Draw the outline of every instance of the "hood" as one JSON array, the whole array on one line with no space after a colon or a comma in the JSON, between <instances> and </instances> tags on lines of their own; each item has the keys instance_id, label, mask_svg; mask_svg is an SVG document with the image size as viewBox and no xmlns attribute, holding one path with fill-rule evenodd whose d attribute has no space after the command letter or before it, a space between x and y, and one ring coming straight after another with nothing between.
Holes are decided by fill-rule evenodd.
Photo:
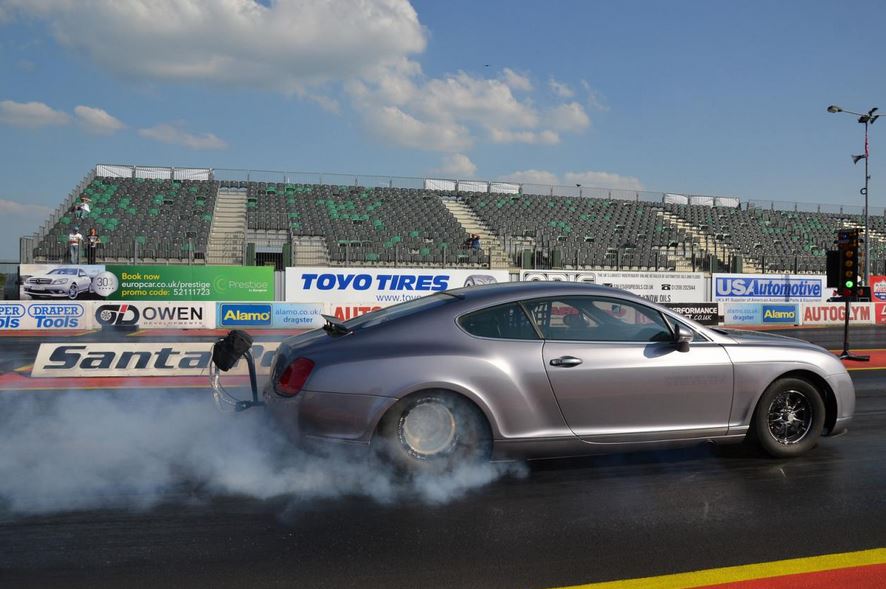
<instances>
[{"instance_id":1,"label":"hood","mask_svg":"<svg viewBox=\"0 0 886 589\"><path fill-rule=\"evenodd\" d=\"M801 348L824 349L822 346L803 340L792 337L764 332L718 328L716 332L725 334L739 344L789 346Z\"/></svg>"}]
</instances>

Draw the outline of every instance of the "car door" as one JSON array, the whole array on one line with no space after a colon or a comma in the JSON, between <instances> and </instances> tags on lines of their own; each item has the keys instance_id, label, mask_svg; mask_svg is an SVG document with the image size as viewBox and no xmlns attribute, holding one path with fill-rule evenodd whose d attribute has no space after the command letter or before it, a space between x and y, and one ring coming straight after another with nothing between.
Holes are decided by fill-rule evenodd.
<instances>
[{"instance_id":1,"label":"car door","mask_svg":"<svg viewBox=\"0 0 886 589\"><path fill-rule=\"evenodd\" d=\"M554 393L567 423L576 435L588 442L615 443L711 437L726 434L733 395L733 367L725 349L694 332L694 341L682 349L674 343L672 325L657 310L633 301L603 296L569 296L524 302L544 336L543 360Z\"/></svg>"}]
</instances>

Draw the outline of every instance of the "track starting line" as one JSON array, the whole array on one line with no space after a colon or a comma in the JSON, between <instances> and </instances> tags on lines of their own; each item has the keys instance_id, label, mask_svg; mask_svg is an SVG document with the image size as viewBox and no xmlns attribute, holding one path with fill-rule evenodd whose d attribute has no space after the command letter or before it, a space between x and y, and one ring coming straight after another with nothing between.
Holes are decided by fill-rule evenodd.
<instances>
[{"instance_id":1,"label":"track starting line","mask_svg":"<svg viewBox=\"0 0 886 589\"><path fill-rule=\"evenodd\" d=\"M880 589L886 586L886 547L870 550L826 555L712 569L643 578L594 583L561 588L566 589L827 589L841 588L864 589Z\"/></svg>"}]
</instances>

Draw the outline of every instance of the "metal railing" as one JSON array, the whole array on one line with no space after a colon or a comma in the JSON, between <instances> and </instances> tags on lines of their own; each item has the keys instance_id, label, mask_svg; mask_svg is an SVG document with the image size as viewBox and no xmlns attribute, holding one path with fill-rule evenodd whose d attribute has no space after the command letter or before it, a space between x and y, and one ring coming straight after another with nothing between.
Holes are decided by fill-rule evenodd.
<instances>
[{"instance_id":1,"label":"metal railing","mask_svg":"<svg viewBox=\"0 0 886 589\"><path fill-rule=\"evenodd\" d=\"M133 239L119 242L103 243L96 247L95 263L130 263L134 264L167 263L206 264L205 246L201 244L192 244L187 241L162 241L155 244L145 245ZM33 263L70 263L69 247L65 244L56 242L34 248ZM88 264L88 251L86 246L81 246L79 264Z\"/></svg>"}]
</instances>

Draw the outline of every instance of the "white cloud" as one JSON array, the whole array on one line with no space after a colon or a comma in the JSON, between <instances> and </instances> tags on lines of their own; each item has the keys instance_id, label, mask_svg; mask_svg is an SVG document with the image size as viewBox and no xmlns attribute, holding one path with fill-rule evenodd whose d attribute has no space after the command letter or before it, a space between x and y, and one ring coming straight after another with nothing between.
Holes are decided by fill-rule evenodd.
<instances>
[{"instance_id":1,"label":"white cloud","mask_svg":"<svg viewBox=\"0 0 886 589\"><path fill-rule=\"evenodd\" d=\"M0 0L0 13L40 18L48 23L57 42L87 56L102 67L126 75L144 78L202 81L250 87L259 86L293 92L323 81L348 79L365 73L370 69L425 50L427 34L408 0L277 0L267 5L251 0L77 0Z\"/></svg>"},{"instance_id":2,"label":"white cloud","mask_svg":"<svg viewBox=\"0 0 886 589\"><path fill-rule=\"evenodd\" d=\"M427 150L451 152L463 150L471 146L472 142L468 129L455 123L435 122L422 121L393 105L384 107L367 109L364 113L364 120L370 131L387 141L405 147Z\"/></svg>"},{"instance_id":3,"label":"white cloud","mask_svg":"<svg viewBox=\"0 0 886 589\"><path fill-rule=\"evenodd\" d=\"M566 185L581 184L587 187L608 188L641 191L645 189L641 181L637 177L622 176L618 174L608 172L588 171L581 172L569 172L564 175L564 180Z\"/></svg>"},{"instance_id":4,"label":"white cloud","mask_svg":"<svg viewBox=\"0 0 886 589\"><path fill-rule=\"evenodd\" d=\"M590 124L590 120L583 108L578 102L573 102L560 105L552 109L547 113L546 120L551 127L559 131L573 132L577 132L587 128Z\"/></svg>"},{"instance_id":5,"label":"white cloud","mask_svg":"<svg viewBox=\"0 0 886 589\"><path fill-rule=\"evenodd\" d=\"M574 96L574 91L566 84L558 81L551 76L548 83L549 87L553 92L556 96L563 98L570 98Z\"/></svg>"},{"instance_id":6,"label":"white cloud","mask_svg":"<svg viewBox=\"0 0 886 589\"><path fill-rule=\"evenodd\" d=\"M635 177L623 176L614 173L593 171L573 172L568 172L564 174L562 179L550 171L533 169L517 171L502 177L501 179L530 184L573 186L578 183L585 187L606 188L626 190L636 190L641 191L645 189L641 181Z\"/></svg>"},{"instance_id":7,"label":"white cloud","mask_svg":"<svg viewBox=\"0 0 886 589\"><path fill-rule=\"evenodd\" d=\"M70 118L66 113L55 110L41 102L34 102L20 103L9 100L0 101L0 123L21 127L33 128L56 125L64 125L70 123Z\"/></svg>"},{"instance_id":8,"label":"white cloud","mask_svg":"<svg viewBox=\"0 0 886 589\"><path fill-rule=\"evenodd\" d=\"M550 129L539 129L540 115L530 99L518 99L503 80L479 78L463 72L430 79L423 77L419 64L408 60L403 60L392 66L379 68L363 79L348 83L347 89L357 109L362 115L367 127L388 141L401 146L455 152L473 144L477 131L484 131L490 140L496 143L555 143L559 141L558 135Z\"/></svg>"},{"instance_id":9,"label":"white cloud","mask_svg":"<svg viewBox=\"0 0 886 589\"><path fill-rule=\"evenodd\" d=\"M535 103L530 75L505 67L492 79L459 71L437 77L425 76L415 58L426 49L428 34L409 0L195 0L0 0L0 9L9 16L43 20L59 44L85 56L106 71L142 79L216 84L268 89L296 95L336 114L343 108L334 97L342 85L346 96L366 127L394 145L450 152L462 151L481 137L496 143L556 144L560 136L550 122L572 131L583 128L575 113L568 128L561 120L565 113ZM551 78L549 83L559 97L573 96L570 87ZM173 135L164 128L163 137Z\"/></svg>"},{"instance_id":10,"label":"white cloud","mask_svg":"<svg viewBox=\"0 0 886 589\"><path fill-rule=\"evenodd\" d=\"M439 168L432 170L432 174L454 177L455 178L472 178L476 173L477 167L466 155L459 153L445 155L442 164Z\"/></svg>"},{"instance_id":11,"label":"white cloud","mask_svg":"<svg viewBox=\"0 0 886 589\"><path fill-rule=\"evenodd\" d=\"M528 131L529 130L515 131L505 130L492 127L489 130L489 137L492 142L497 143L513 143L542 144L551 145L559 143L560 139L556 132L549 130L545 130L540 132Z\"/></svg>"},{"instance_id":12,"label":"white cloud","mask_svg":"<svg viewBox=\"0 0 886 589\"><path fill-rule=\"evenodd\" d=\"M586 94L586 101L590 109L602 112L606 112L610 110L605 101L605 99L598 91L594 90L586 80L581 80L581 84Z\"/></svg>"},{"instance_id":13,"label":"white cloud","mask_svg":"<svg viewBox=\"0 0 886 589\"><path fill-rule=\"evenodd\" d=\"M549 171L532 169L516 171L501 178L504 181L510 181L528 184L555 185L559 184L559 180L556 175Z\"/></svg>"},{"instance_id":14,"label":"white cloud","mask_svg":"<svg viewBox=\"0 0 886 589\"><path fill-rule=\"evenodd\" d=\"M0 217L9 217L7 216L23 217L31 219L42 219L50 214L51 209L45 206L19 202L0 198Z\"/></svg>"},{"instance_id":15,"label":"white cloud","mask_svg":"<svg viewBox=\"0 0 886 589\"><path fill-rule=\"evenodd\" d=\"M503 80L505 84L514 90L524 91L528 92L533 90L532 84L528 76L520 74L511 69L506 67L502 72Z\"/></svg>"},{"instance_id":16,"label":"white cloud","mask_svg":"<svg viewBox=\"0 0 886 589\"><path fill-rule=\"evenodd\" d=\"M126 127L120 120L114 117L102 109L80 105L74 108L74 113L80 124L88 131L98 134L111 134Z\"/></svg>"},{"instance_id":17,"label":"white cloud","mask_svg":"<svg viewBox=\"0 0 886 589\"><path fill-rule=\"evenodd\" d=\"M193 150L213 150L224 149L228 146L225 142L212 133L194 134L184 131L179 125L160 124L153 127L141 129L137 132L143 137L169 144L180 145Z\"/></svg>"}]
</instances>

